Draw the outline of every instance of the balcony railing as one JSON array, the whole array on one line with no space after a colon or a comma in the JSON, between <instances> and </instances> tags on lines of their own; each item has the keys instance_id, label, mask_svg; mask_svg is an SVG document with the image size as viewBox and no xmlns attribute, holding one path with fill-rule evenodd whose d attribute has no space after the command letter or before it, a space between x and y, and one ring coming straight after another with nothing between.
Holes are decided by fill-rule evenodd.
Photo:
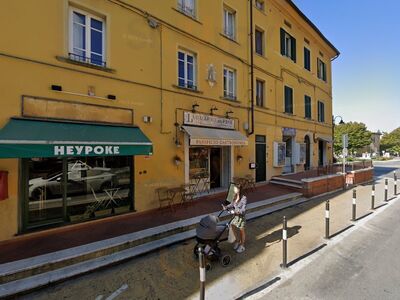
<instances>
[{"instance_id":1,"label":"balcony railing","mask_svg":"<svg viewBox=\"0 0 400 300\"><path fill-rule=\"evenodd\" d=\"M85 63L102 67L106 68L106 62L104 61L88 57L83 56L73 53L69 53L69 58L72 60L80 62Z\"/></svg>"}]
</instances>

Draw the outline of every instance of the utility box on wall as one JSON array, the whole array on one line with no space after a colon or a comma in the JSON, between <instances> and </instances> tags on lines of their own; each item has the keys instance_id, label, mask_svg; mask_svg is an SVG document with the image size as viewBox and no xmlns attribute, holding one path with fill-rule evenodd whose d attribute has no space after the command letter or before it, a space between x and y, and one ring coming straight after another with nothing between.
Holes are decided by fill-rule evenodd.
<instances>
[{"instance_id":1,"label":"utility box on wall","mask_svg":"<svg viewBox=\"0 0 400 300\"><path fill-rule=\"evenodd\" d=\"M0 200L4 200L8 198L8 172L6 171L0 171Z\"/></svg>"}]
</instances>

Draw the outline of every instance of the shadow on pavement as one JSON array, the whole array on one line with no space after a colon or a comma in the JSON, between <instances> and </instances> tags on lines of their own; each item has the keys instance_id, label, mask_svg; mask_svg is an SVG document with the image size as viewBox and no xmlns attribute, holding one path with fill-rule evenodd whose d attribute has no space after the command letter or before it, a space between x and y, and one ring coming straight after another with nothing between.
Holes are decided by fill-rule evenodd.
<instances>
[{"instance_id":1,"label":"shadow on pavement","mask_svg":"<svg viewBox=\"0 0 400 300\"><path fill-rule=\"evenodd\" d=\"M263 239L265 242L265 247L268 247L272 245L281 241L282 239L282 229L280 229L273 232L267 236ZM289 227L287 228L287 232L288 238L290 238L295 235L298 234L302 226L296 225L298 226Z\"/></svg>"}]
</instances>

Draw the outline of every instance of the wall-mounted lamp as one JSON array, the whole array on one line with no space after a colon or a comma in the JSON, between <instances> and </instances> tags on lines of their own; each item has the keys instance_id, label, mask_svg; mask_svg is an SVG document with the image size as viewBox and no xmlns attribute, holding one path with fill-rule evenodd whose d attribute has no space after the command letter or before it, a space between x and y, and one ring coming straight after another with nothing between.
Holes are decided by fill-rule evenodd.
<instances>
[{"instance_id":1,"label":"wall-mounted lamp","mask_svg":"<svg viewBox=\"0 0 400 300\"><path fill-rule=\"evenodd\" d=\"M231 116L228 116L234 112L231 110L229 112L228 110L225 114L225 117L228 118Z\"/></svg>"},{"instance_id":2,"label":"wall-mounted lamp","mask_svg":"<svg viewBox=\"0 0 400 300\"><path fill-rule=\"evenodd\" d=\"M196 108L200 106L196 103L192 105L192 113L195 113L196 112Z\"/></svg>"},{"instance_id":3,"label":"wall-mounted lamp","mask_svg":"<svg viewBox=\"0 0 400 300\"><path fill-rule=\"evenodd\" d=\"M214 106L212 106L210 110L210 114L213 115L213 111L218 110L218 108Z\"/></svg>"}]
</instances>

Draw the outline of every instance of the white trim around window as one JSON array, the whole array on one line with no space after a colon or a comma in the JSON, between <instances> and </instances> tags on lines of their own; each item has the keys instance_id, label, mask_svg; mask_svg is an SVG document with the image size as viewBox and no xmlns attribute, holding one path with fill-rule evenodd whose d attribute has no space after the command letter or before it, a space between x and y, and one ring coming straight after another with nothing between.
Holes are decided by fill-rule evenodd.
<instances>
[{"instance_id":1,"label":"white trim around window","mask_svg":"<svg viewBox=\"0 0 400 300\"><path fill-rule=\"evenodd\" d=\"M223 31L225 36L233 40L236 40L236 12L228 7L224 6L223 11Z\"/></svg>"},{"instance_id":2,"label":"white trim around window","mask_svg":"<svg viewBox=\"0 0 400 300\"><path fill-rule=\"evenodd\" d=\"M178 9L183 13L193 18L196 18L196 0L178 0Z\"/></svg>"},{"instance_id":3,"label":"white trim around window","mask_svg":"<svg viewBox=\"0 0 400 300\"><path fill-rule=\"evenodd\" d=\"M74 60L105 67L106 65L106 24L105 19L74 7L69 7L69 57Z\"/></svg>"},{"instance_id":4,"label":"white trim around window","mask_svg":"<svg viewBox=\"0 0 400 300\"><path fill-rule=\"evenodd\" d=\"M178 86L181 87L195 90L197 89L196 82L196 75L197 63L196 54L185 50L179 49L177 53L178 72L177 80L178 78Z\"/></svg>"},{"instance_id":5,"label":"white trim around window","mask_svg":"<svg viewBox=\"0 0 400 300\"><path fill-rule=\"evenodd\" d=\"M223 77L224 93L224 97L229 99L236 100L236 80L237 82L236 75L236 70L233 69L226 66L224 66L223 69Z\"/></svg>"}]
</instances>

